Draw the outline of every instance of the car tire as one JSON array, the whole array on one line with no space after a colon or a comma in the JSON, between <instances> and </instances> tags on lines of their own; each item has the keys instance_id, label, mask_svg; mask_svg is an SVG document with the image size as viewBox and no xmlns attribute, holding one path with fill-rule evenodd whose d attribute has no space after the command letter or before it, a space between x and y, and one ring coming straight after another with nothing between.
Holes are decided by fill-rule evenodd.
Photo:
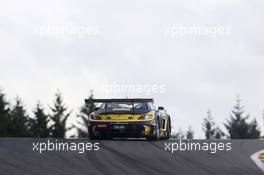
<instances>
[{"instance_id":1,"label":"car tire","mask_svg":"<svg viewBox=\"0 0 264 175\"><path fill-rule=\"evenodd\" d=\"M160 140L160 131L159 133L160 129L159 131L159 126L157 126L154 131L153 135L147 139L150 140L155 141Z\"/></svg>"},{"instance_id":2,"label":"car tire","mask_svg":"<svg viewBox=\"0 0 264 175\"><path fill-rule=\"evenodd\" d=\"M92 129L89 127L88 130L88 135L89 139L94 140L98 140L99 138L97 135L96 137Z\"/></svg>"},{"instance_id":3,"label":"car tire","mask_svg":"<svg viewBox=\"0 0 264 175\"><path fill-rule=\"evenodd\" d=\"M165 139L169 139L170 138L171 128L171 121L169 117L168 120L166 128L166 135Z\"/></svg>"},{"instance_id":4,"label":"car tire","mask_svg":"<svg viewBox=\"0 0 264 175\"><path fill-rule=\"evenodd\" d=\"M89 139L94 140L98 139L96 138L98 137L94 136L95 135L91 132L90 131L88 135Z\"/></svg>"}]
</instances>

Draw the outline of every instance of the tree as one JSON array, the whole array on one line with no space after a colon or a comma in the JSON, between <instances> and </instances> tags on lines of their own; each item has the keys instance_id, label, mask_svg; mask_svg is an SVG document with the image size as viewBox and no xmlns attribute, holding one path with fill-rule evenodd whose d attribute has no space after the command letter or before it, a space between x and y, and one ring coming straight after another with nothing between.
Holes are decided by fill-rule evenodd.
<instances>
[{"instance_id":1,"label":"tree","mask_svg":"<svg viewBox=\"0 0 264 175\"><path fill-rule=\"evenodd\" d=\"M51 136L50 133L51 130L50 129L48 126L49 120L50 120L48 115L46 113L45 115L44 109L40 103L39 101L36 105L34 112L34 118L31 118L30 121L30 132L32 137L43 138L47 138Z\"/></svg>"},{"instance_id":2,"label":"tree","mask_svg":"<svg viewBox=\"0 0 264 175\"><path fill-rule=\"evenodd\" d=\"M10 111L9 104L6 100L5 98L5 94L0 90L0 137L4 137L9 136L10 130L12 126L12 123L11 118L9 114Z\"/></svg>"},{"instance_id":3,"label":"tree","mask_svg":"<svg viewBox=\"0 0 264 175\"><path fill-rule=\"evenodd\" d=\"M60 92L57 92L55 95L55 100L52 108L51 106L50 108L52 112L52 113L50 116L51 120L53 123L51 127L51 134L53 138L64 138L68 128L66 128L66 122L69 117L71 113L72 112L68 112L67 113L68 109L63 102L63 100L62 96Z\"/></svg>"},{"instance_id":4,"label":"tree","mask_svg":"<svg viewBox=\"0 0 264 175\"><path fill-rule=\"evenodd\" d=\"M190 125L186 133L186 138L189 139L193 139L194 137L194 132L191 127Z\"/></svg>"},{"instance_id":5,"label":"tree","mask_svg":"<svg viewBox=\"0 0 264 175\"><path fill-rule=\"evenodd\" d=\"M259 138L260 132L258 129L258 125L256 120L254 120L250 123L247 122L250 116L248 115L244 116L243 106L241 106L241 101L239 97L238 97L236 101L236 105L234 107L230 116L230 119L224 124L229 134L229 137L232 139L242 139Z\"/></svg>"},{"instance_id":6,"label":"tree","mask_svg":"<svg viewBox=\"0 0 264 175\"><path fill-rule=\"evenodd\" d=\"M84 103L82 107L80 109L80 113L76 116L81 120L79 121L78 122L79 127L75 127L77 128L78 135L78 138L87 138L88 136L88 125L89 121L88 118L91 113L95 110L95 105L93 103L89 104ZM91 89L89 99L93 99L94 97L93 92Z\"/></svg>"},{"instance_id":7,"label":"tree","mask_svg":"<svg viewBox=\"0 0 264 175\"><path fill-rule=\"evenodd\" d=\"M12 126L9 131L9 135L15 137L28 137L30 136L29 131L29 124L28 119L29 117L26 113L26 111L22 103L21 99L17 97L16 100L15 105L12 109L10 113L10 115L12 122Z\"/></svg>"},{"instance_id":8,"label":"tree","mask_svg":"<svg viewBox=\"0 0 264 175\"><path fill-rule=\"evenodd\" d=\"M215 131L214 135L214 139L222 139L225 135L225 134L218 126L213 130Z\"/></svg>"},{"instance_id":9,"label":"tree","mask_svg":"<svg viewBox=\"0 0 264 175\"><path fill-rule=\"evenodd\" d=\"M211 111L209 110L208 109L207 116L208 117L204 118L203 125L203 130L205 133L206 140L207 139L213 139L215 134L215 124L213 120Z\"/></svg>"},{"instance_id":10,"label":"tree","mask_svg":"<svg viewBox=\"0 0 264 175\"><path fill-rule=\"evenodd\" d=\"M208 109L207 116L208 117L204 118L203 124L203 128L202 128L205 134L206 139L220 139L224 136L225 136L224 132L217 126L216 127L214 120L213 122L212 112L209 110Z\"/></svg>"},{"instance_id":11,"label":"tree","mask_svg":"<svg viewBox=\"0 0 264 175\"><path fill-rule=\"evenodd\" d=\"M249 130L249 134L250 132L249 137L251 139L259 139L260 137L261 132L256 119L252 119L254 120L250 123Z\"/></svg>"}]
</instances>

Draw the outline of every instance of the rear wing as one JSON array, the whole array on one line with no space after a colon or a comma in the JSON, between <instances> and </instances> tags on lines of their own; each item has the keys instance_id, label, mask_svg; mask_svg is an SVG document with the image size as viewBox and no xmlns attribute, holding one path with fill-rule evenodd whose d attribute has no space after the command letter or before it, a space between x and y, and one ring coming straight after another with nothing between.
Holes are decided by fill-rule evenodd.
<instances>
[{"instance_id":1,"label":"rear wing","mask_svg":"<svg viewBox=\"0 0 264 175\"><path fill-rule=\"evenodd\" d=\"M139 102L150 102L154 103L154 99L150 98L134 98L132 99L126 98L122 99L85 99L85 103L87 104L96 103L104 103L119 102L130 102L134 103Z\"/></svg>"}]
</instances>

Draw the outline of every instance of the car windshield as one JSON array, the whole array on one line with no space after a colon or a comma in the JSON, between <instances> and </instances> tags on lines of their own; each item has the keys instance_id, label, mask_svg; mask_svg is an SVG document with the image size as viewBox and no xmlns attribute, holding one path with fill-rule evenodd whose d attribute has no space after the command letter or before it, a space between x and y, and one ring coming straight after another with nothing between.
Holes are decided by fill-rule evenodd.
<instances>
[{"instance_id":1,"label":"car windshield","mask_svg":"<svg viewBox=\"0 0 264 175\"><path fill-rule=\"evenodd\" d=\"M106 103L102 104L98 111L97 112L101 114L106 113L115 113L119 114L130 113L128 114L133 113L140 114L149 112L150 110L148 103L140 103L134 102L136 103L128 102L116 102L112 103Z\"/></svg>"}]
</instances>

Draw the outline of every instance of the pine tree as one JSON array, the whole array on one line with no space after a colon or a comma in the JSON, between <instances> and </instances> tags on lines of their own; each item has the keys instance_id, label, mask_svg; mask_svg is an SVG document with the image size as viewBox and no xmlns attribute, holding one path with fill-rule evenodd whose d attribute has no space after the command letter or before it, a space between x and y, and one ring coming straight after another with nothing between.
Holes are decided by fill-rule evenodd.
<instances>
[{"instance_id":1,"label":"pine tree","mask_svg":"<svg viewBox=\"0 0 264 175\"><path fill-rule=\"evenodd\" d=\"M12 109L10 113L10 115L12 122L12 126L10 129L9 135L15 137L28 137L30 136L29 131L29 123L28 121L29 117L26 113L26 111L22 103L20 98L16 98L15 106Z\"/></svg>"},{"instance_id":2,"label":"pine tree","mask_svg":"<svg viewBox=\"0 0 264 175\"><path fill-rule=\"evenodd\" d=\"M88 104L84 103L82 107L80 109L80 113L76 116L81 119L80 120L79 122L78 120L78 125L81 127L76 127L78 132L78 138L87 138L88 136L88 125L89 121L88 118L91 113L95 110L95 105L93 104ZM93 99L94 97L93 92L91 89L89 99Z\"/></svg>"},{"instance_id":3,"label":"pine tree","mask_svg":"<svg viewBox=\"0 0 264 175\"><path fill-rule=\"evenodd\" d=\"M208 109L207 116L204 120L203 123L203 130L205 133L206 140L207 139L213 139L215 134L215 124L213 120L211 111L209 110Z\"/></svg>"},{"instance_id":4,"label":"pine tree","mask_svg":"<svg viewBox=\"0 0 264 175\"><path fill-rule=\"evenodd\" d=\"M5 94L0 91L0 137L4 137L9 136L10 131L12 126L12 123L11 118L9 114L10 111L9 104L6 100L5 98Z\"/></svg>"},{"instance_id":5,"label":"pine tree","mask_svg":"<svg viewBox=\"0 0 264 175\"><path fill-rule=\"evenodd\" d=\"M189 139L193 139L194 137L194 132L191 127L190 125L186 133L186 138Z\"/></svg>"},{"instance_id":6,"label":"pine tree","mask_svg":"<svg viewBox=\"0 0 264 175\"><path fill-rule=\"evenodd\" d=\"M249 115L244 116L243 106L240 105L241 101L239 97L238 96L236 105L235 105L229 120L224 124L229 133L229 137L232 139L242 139L259 138L260 132L258 129L258 125L256 120L253 120L253 122L249 123L246 121L249 119Z\"/></svg>"},{"instance_id":7,"label":"pine tree","mask_svg":"<svg viewBox=\"0 0 264 175\"><path fill-rule=\"evenodd\" d=\"M48 127L49 119L48 115L45 114L44 109L40 103L38 102L36 105L34 112L34 118L31 118L30 121L30 128L31 136L33 137L42 138L46 138L50 137L50 128Z\"/></svg>"},{"instance_id":8,"label":"pine tree","mask_svg":"<svg viewBox=\"0 0 264 175\"><path fill-rule=\"evenodd\" d=\"M225 133L217 126L215 129L214 139L222 139L225 135Z\"/></svg>"},{"instance_id":9,"label":"pine tree","mask_svg":"<svg viewBox=\"0 0 264 175\"><path fill-rule=\"evenodd\" d=\"M55 95L55 101L52 108L51 106L50 108L52 112L51 116L50 114L51 121L52 119L53 124L51 128L51 133L53 138L64 138L68 129L67 127L66 129L66 122L69 117L71 113L72 112L68 112L67 113L68 109L63 102L63 100L62 96L60 92L57 92Z\"/></svg>"},{"instance_id":10,"label":"pine tree","mask_svg":"<svg viewBox=\"0 0 264 175\"><path fill-rule=\"evenodd\" d=\"M252 119L254 120L250 123L249 132L250 133L249 136L250 139L259 139L260 137L261 132L256 119Z\"/></svg>"}]
</instances>

